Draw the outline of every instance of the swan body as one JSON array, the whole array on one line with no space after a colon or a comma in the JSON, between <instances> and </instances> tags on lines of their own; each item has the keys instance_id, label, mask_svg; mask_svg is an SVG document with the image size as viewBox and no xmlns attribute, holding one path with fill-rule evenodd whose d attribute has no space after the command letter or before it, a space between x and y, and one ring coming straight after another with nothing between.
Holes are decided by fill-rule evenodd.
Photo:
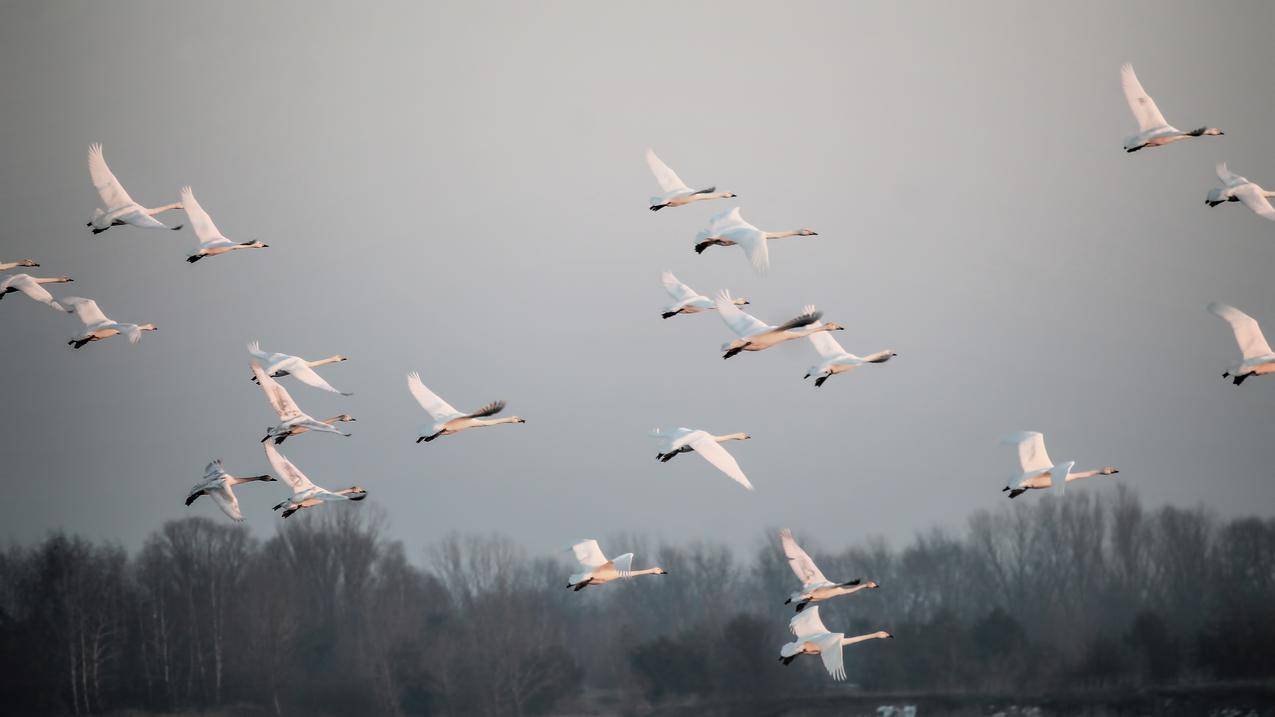
<instances>
[{"instance_id":1,"label":"swan body","mask_svg":"<svg viewBox=\"0 0 1275 717\"><path fill-rule=\"evenodd\" d=\"M709 227L696 235L695 253L701 253L710 246L738 246L744 251L757 274L763 274L769 269L768 240L798 236L817 236L817 232L807 228L776 232L763 231L743 220L738 206L713 216L710 220Z\"/></svg>"},{"instance_id":2,"label":"swan body","mask_svg":"<svg viewBox=\"0 0 1275 717\"><path fill-rule=\"evenodd\" d=\"M30 259L23 259L11 262L0 262L0 271L8 271L17 268L30 268L39 267L40 264Z\"/></svg>"},{"instance_id":3,"label":"swan body","mask_svg":"<svg viewBox=\"0 0 1275 717\"><path fill-rule=\"evenodd\" d=\"M884 363L897 356L893 351L887 350L881 351L862 357L846 352L837 340L829 333L816 331L807 337L821 358L821 362L809 368L803 379L815 376L814 387L820 387L827 379L836 374L849 372L863 365ZM821 322L815 321L810 326L815 329L821 326Z\"/></svg>"},{"instance_id":4,"label":"swan body","mask_svg":"<svg viewBox=\"0 0 1275 717\"><path fill-rule=\"evenodd\" d=\"M1242 176L1230 172L1225 161L1216 164L1216 173L1224 186L1211 189L1205 201L1208 206L1213 207L1226 202L1241 202L1256 214L1266 219L1275 221L1275 210L1268 199L1275 196L1275 192L1266 190Z\"/></svg>"},{"instance_id":5,"label":"swan body","mask_svg":"<svg viewBox=\"0 0 1275 717\"><path fill-rule=\"evenodd\" d=\"M720 291L715 299L719 317L738 338L722 345L723 359L728 359L743 351L761 351L782 342L802 338L818 332L844 330L841 325L834 323L819 323L822 314L808 304L801 315L777 326L768 325L738 308L728 291Z\"/></svg>"},{"instance_id":6,"label":"swan body","mask_svg":"<svg viewBox=\"0 0 1275 717\"><path fill-rule=\"evenodd\" d=\"M215 459L207 465L202 479L189 490L185 503L188 507L198 498L205 495L209 496L225 514L235 521L243 521L238 501L233 491L234 486L253 481L276 481L274 477L267 475L244 477L235 477L225 472L221 459Z\"/></svg>"},{"instance_id":7,"label":"swan body","mask_svg":"<svg viewBox=\"0 0 1275 717\"><path fill-rule=\"evenodd\" d=\"M173 203L154 208L146 208L136 203L129 195L108 167L104 158L101 144L94 143L90 147L88 153L88 166L91 179L106 209L98 208L86 226L92 229L94 235L104 232L113 226L130 225L141 228L179 230L181 225L169 227L153 218L156 214L183 207L180 202Z\"/></svg>"},{"instance_id":8,"label":"swan body","mask_svg":"<svg viewBox=\"0 0 1275 717\"><path fill-rule=\"evenodd\" d=\"M1206 307L1210 312L1226 321L1230 326L1242 355L1242 360L1223 373L1223 378L1230 378L1237 387L1250 376L1258 376L1275 372L1275 356L1265 338L1257 321L1234 307L1216 302L1212 302Z\"/></svg>"},{"instance_id":9,"label":"swan body","mask_svg":"<svg viewBox=\"0 0 1275 717\"><path fill-rule=\"evenodd\" d=\"M1147 147L1156 147L1198 136L1217 136L1225 134L1218 128L1202 127L1192 131L1184 132L1168 124L1155 103L1144 90L1137 77L1131 64L1127 63L1121 67L1121 76L1122 88L1131 111L1138 123L1138 132L1126 139L1123 146L1126 152L1134 152Z\"/></svg>"},{"instance_id":10,"label":"swan body","mask_svg":"<svg viewBox=\"0 0 1275 717\"><path fill-rule=\"evenodd\" d=\"M207 256L215 256L236 250L258 248L268 248L269 245L257 240L246 242L233 242L221 234L209 215L197 201L190 186L184 186L181 191L181 205L184 209L199 243L198 250L187 257L186 262L194 263Z\"/></svg>"},{"instance_id":11,"label":"swan body","mask_svg":"<svg viewBox=\"0 0 1275 717\"><path fill-rule=\"evenodd\" d=\"M77 297L67 297L62 300L62 304L71 307L66 311L75 313L83 325L83 330L67 342L77 350L89 343L106 339L119 334L126 335L130 343L135 344L141 340L142 333L148 331L157 331L158 327L150 323L140 325L136 324L115 322L104 315L94 300Z\"/></svg>"},{"instance_id":12,"label":"swan body","mask_svg":"<svg viewBox=\"0 0 1275 717\"><path fill-rule=\"evenodd\" d=\"M784 604L795 604L796 612L800 613L812 603L825 601L838 596L852 594L865 589L876 589L880 586L874 581L865 582L860 579L837 583L828 580L805 551L797 544L790 530L785 528L780 533L782 547L790 567L802 584L801 589L791 594Z\"/></svg>"},{"instance_id":13,"label":"swan body","mask_svg":"<svg viewBox=\"0 0 1275 717\"><path fill-rule=\"evenodd\" d=\"M695 451L712 465L748 490L754 490L753 486L740 468L737 462L721 444L733 440L747 440L752 437L745 433L735 433L718 436L699 430L680 427L669 431L654 428L649 434L661 444L656 458L662 462L667 462L681 453Z\"/></svg>"},{"instance_id":14,"label":"swan body","mask_svg":"<svg viewBox=\"0 0 1275 717\"><path fill-rule=\"evenodd\" d=\"M662 193L650 199L650 211L657 211L665 207L678 207L700 200L737 197L733 192L717 192L715 186L694 190L687 186L672 169L667 166L651 149L647 149L645 156L648 166L659 184Z\"/></svg>"},{"instance_id":15,"label":"swan body","mask_svg":"<svg viewBox=\"0 0 1275 717\"><path fill-rule=\"evenodd\" d=\"M655 567L641 570L630 570L634 554L629 552L612 559L606 558L595 539L586 539L574 544L570 549L583 569L569 577L567 588L578 591L590 586L599 586L620 579L627 579L637 576L650 574L657 575L668 575L667 571L659 567Z\"/></svg>"},{"instance_id":16,"label":"swan body","mask_svg":"<svg viewBox=\"0 0 1275 717\"><path fill-rule=\"evenodd\" d=\"M320 360L308 361L300 357L279 353L262 352L258 341L248 343L248 352L262 363L264 372L273 379L291 375L307 385L344 396L352 396L352 393L340 391L329 384L318 374L312 368L346 361L347 357L338 354ZM255 374L251 380L257 381Z\"/></svg>"},{"instance_id":17,"label":"swan body","mask_svg":"<svg viewBox=\"0 0 1275 717\"><path fill-rule=\"evenodd\" d=\"M348 437L351 434L345 433L334 427L328 422L318 420L302 412L286 390L263 370L255 359L251 364L254 375L281 422L267 429L266 436L262 439L263 443L272 439L276 444L281 443L290 436L309 431L332 433ZM297 431L302 427L307 431Z\"/></svg>"},{"instance_id":18,"label":"swan body","mask_svg":"<svg viewBox=\"0 0 1275 717\"><path fill-rule=\"evenodd\" d=\"M68 283L74 281L67 276L48 278L36 278L24 273L10 275L0 282L0 300L10 293L20 292L32 299L61 312L68 311L63 306L53 299L53 296L41 285L53 283Z\"/></svg>"},{"instance_id":19,"label":"swan body","mask_svg":"<svg viewBox=\"0 0 1275 717\"><path fill-rule=\"evenodd\" d=\"M281 517L286 518L299 510L314 507L327 502L344 501L360 501L367 497L367 491L359 486L353 486L334 492L315 485L290 461L285 457L270 443L266 443L264 447L267 458L278 475L293 490L293 496L273 506L273 510L282 510Z\"/></svg>"},{"instance_id":20,"label":"swan body","mask_svg":"<svg viewBox=\"0 0 1275 717\"><path fill-rule=\"evenodd\" d=\"M665 308L662 313L662 318L667 319L680 314L690 314L717 310L714 301L705 296L698 294L688 286L680 281L672 272L665 270L661 276L662 284L669 295L673 298L674 302ZM737 306L747 305L751 302L744 298L735 298L731 301Z\"/></svg>"},{"instance_id":21,"label":"swan body","mask_svg":"<svg viewBox=\"0 0 1275 717\"><path fill-rule=\"evenodd\" d=\"M304 425L293 425L287 433L279 434L274 436L274 441L275 445L281 445L288 437L297 436L310 431L311 429ZM337 422L356 422L355 418L348 414L342 414L321 420L322 423L332 426Z\"/></svg>"},{"instance_id":22,"label":"swan body","mask_svg":"<svg viewBox=\"0 0 1275 717\"><path fill-rule=\"evenodd\" d=\"M491 420L485 417L496 415L504 409L505 401L495 401L471 413L463 414L442 399L425 386L416 372L410 372L407 378L409 391L434 422L424 429L416 442L429 442L441 436L449 435L472 428L511 423L525 423L524 419L514 416Z\"/></svg>"},{"instance_id":23,"label":"swan body","mask_svg":"<svg viewBox=\"0 0 1275 717\"><path fill-rule=\"evenodd\" d=\"M1054 464L1047 454L1042 433L1035 431L1021 431L1004 437L1001 443L1016 446L1016 459L1015 468L1002 492L1008 491L1012 499L1029 490L1051 488L1057 493L1063 493L1066 483L1096 476L1107 476L1119 474L1118 469L1109 466L1098 469L1073 472L1074 461Z\"/></svg>"},{"instance_id":24,"label":"swan body","mask_svg":"<svg viewBox=\"0 0 1275 717\"><path fill-rule=\"evenodd\" d=\"M843 633L831 633L822 622L817 605L803 612L799 612L790 622L790 629L797 639L782 646L780 653L780 661L786 666L801 654L820 655L825 668L834 680L842 681L846 679L842 650L843 646L854 644L873 639L894 639L890 633L882 631L847 638Z\"/></svg>"}]
</instances>

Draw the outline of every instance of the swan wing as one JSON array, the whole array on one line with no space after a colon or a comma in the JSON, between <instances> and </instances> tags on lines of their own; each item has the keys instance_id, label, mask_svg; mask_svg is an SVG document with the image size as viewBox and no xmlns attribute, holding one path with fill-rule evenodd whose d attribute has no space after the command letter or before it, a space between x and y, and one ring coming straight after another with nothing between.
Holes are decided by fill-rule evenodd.
<instances>
[{"instance_id":1,"label":"swan wing","mask_svg":"<svg viewBox=\"0 0 1275 717\"><path fill-rule=\"evenodd\" d=\"M1167 123L1155 103L1143 88L1137 77L1131 64L1127 63L1121 67L1121 83L1126 99L1133 114L1138 123L1140 132L1166 126Z\"/></svg>"},{"instance_id":2,"label":"swan wing","mask_svg":"<svg viewBox=\"0 0 1275 717\"><path fill-rule=\"evenodd\" d=\"M190 186L184 186L181 191L181 199L184 210L188 217L191 227L202 245L219 241L226 241L209 216L196 199Z\"/></svg>"},{"instance_id":3,"label":"swan wing","mask_svg":"<svg viewBox=\"0 0 1275 717\"><path fill-rule=\"evenodd\" d=\"M1056 495L1064 492L1068 476L1075 463L1074 461L1068 461L1051 467L1051 487Z\"/></svg>"},{"instance_id":4,"label":"swan wing","mask_svg":"<svg viewBox=\"0 0 1275 717\"><path fill-rule=\"evenodd\" d=\"M614 568L622 579L629 577L628 573L631 572L632 562L634 557L634 553L628 553L615 557L609 563L610 567Z\"/></svg>"},{"instance_id":5,"label":"swan wing","mask_svg":"<svg viewBox=\"0 0 1275 717\"><path fill-rule=\"evenodd\" d=\"M1236 308L1216 302L1212 302L1207 307L1208 311L1228 322L1234 334L1237 343L1245 360L1267 356L1273 353L1256 320Z\"/></svg>"},{"instance_id":6,"label":"swan wing","mask_svg":"<svg viewBox=\"0 0 1275 717\"><path fill-rule=\"evenodd\" d=\"M744 338L772 330L771 327L745 312L735 305L729 291L721 290L715 300L718 315L727 326L740 338Z\"/></svg>"},{"instance_id":7,"label":"swan wing","mask_svg":"<svg viewBox=\"0 0 1275 717\"><path fill-rule=\"evenodd\" d=\"M265 442L264 449L268 460L276 473L293 491L294 495L309 491L321 490L314 484L288 459L275 448L272 442Z\"/></svg>"},{"instance_id":8,"label":"swan wing","mask_svg":"<svg viewBox=\"0 0 1275 717\"><path fill-rule=\"evenodd\" d=\"M822 331L809 334L808 338L819 355L825 359L833 359L849 355L830 332ZM822 325L821 321L817 320L810 325L817 328ZM814 307L807 307L808 311L813 311Z\"/></svg>"},{"instance_id":9,"label":"swan wing","mask_svg":"<svg viewBox=\"0 0 1275 717\"><path fill-rule=\"evenodd\" d=\"M750 491L754 489L752 485L742 471L736 461L722 445L705 432L697 431L688 438L688 444L698 453L714 466Z\"/></svg>"},{"instance_id":10,"label":"swan wing","mask_svg":"<svg viewBox=\"0 0 1275 717\"><path fill-rule=\"evenodd\" d=\"M207 464L205 470L204 475L206 479L218 476L223 472L223 464L221 459L214 459Z\"/></svg>"},{"instance_id":11,"label":"swan wing","mask_svg":"<svg viewBox=\"0 0 1275 717\"><path fill-rule=\"evenodd\" d=\"M608 560L603 553L595 539L587 539L575 543L571 548L576 558L581 565L591 570L595 570L606 564Z\"/></svg>"},{"instance_id":12,"label":"swan wing","mask_svg":"<svg viewBox=\"0 0 1275 717\"><path fill-rule=\"evenodd\" d=\"M252 370L269 402L282 422L304 415L286 390L279 383L264 372L258 362L252 361Z\"/></svg>"},{"instance_id":13,"label":"swan wing","mask_svg":"<svg viewBox=\"0 0 1275 717\"><path fill-rule=\"evenodd\" d=\"M685 302L697 298L698 295L689 287L685 284L679 281L675 275L670 271L665 270L661 276L663 286L669 295L677 302Z\"/></svg>"},{"instance_id":14,"label":"swan wing","mask_svg":"<svg viewBox=\"0 0 1275 717\"><path fill-rule=\"evenodd\" d=\"M655 177L663 192L668 193L680 191L689 191L689 188L668 165L663 162L652 150L648 148L645 155L648 166Z\"/></svg>"},{"instance_id":15,"label":"swan wing","mask_svg":"<svg viewBox=\"0 0 1275 717\"><path fill-rule=\"evenodd\" d=\"M819 650L825 668L834 680L842 681L846 679L842 643L842 635L831 633L813 640Z\"/></svg>"},{"instance_id":16,"label":"swan wing","mask_svg":"<svg viewBox=\"0 0 1275 717\"><path fill-rule=\"evenodd\" d=\"M110 321L100 309L94 300L77 297L67 297L62 300L65 305L71 306L76 315L86 327L91 327L106 323Z\"/></svg>"},{"instance_id":17,"label":"swan wing","mask_svg":"<svg viewBox=\"0 0 1275 717\"><path fill-rule=\"evenodd\" d=\"M101 144L93 143L88 150L88 165L91 179L108 211L135 204L135 203L112 172L105 161Z\"/></svg>"},{"instance_id":18,"label":"swan wing","mask_svg":"<svg viewBox=\"0 0 1275 717\"><path fill-rule=\"evenodd\" d=\"M1269 220L1275 220L1275 210L1260 188L1255 184L1248 182L1236 188L1233 193L1238 197L1243 204L1258 215Z\"/></svg>"},{"instance_id":19,"label":"swan wing","mask_svg":"<svg viewBox=\"0 0 1275 717\"><path fill-rule=\"evenodd\" d=\"M822 622L818 605L811 605L803 611L796 614L790 621L790 631L799 639L803 639L830 632Z\"/></svg>"},{"instance_id":20,"label":"swan wing","mask_svg":"<svg viewBox=\"0 0 1275 717\"><path fill-rule=\"evenodd\" d=\"M326 391L339 394L343 393L332 386L303 360L296 358L283 362L278 367L287 371L292 376L306 385Z\"/></svg>"},{"instance_id":21,"label":"swan wing","mask_svg":"<svg viewBox=\"0 0 1275 717\"><path fill-rule=\"evenodd\" d=\"M730 238L744 251L756 274L761 275L765 274L769 268L768 242L763 234L758 231L742 229L736 233L729 233Z\"/></svg>"},{"instance_id":22,"label":"swan wing","mask_svg":"<svg viewBox=\"0 0 1275 717\"><path fill-rule=\"evenodd\" d=\"M410 372L407 378L409 390L413 396L434 421L440 423L463 415L459 411L435 394L423 384L417 372Z\"/></svg>"},{"instance_id":23,"label":"swan wing","mask_svg":"<svg viewBox=\"0 0 1275 717\"><path fill-rule=\"evenodd\" d=\"M1244 177L1236 174L1230 171L1226 161L1217 162L1215 169L1218 177L1226 187L1231 188L1236 187L1250 182Z\"/></svg>"},{"instance_id":24,"label":"swan wing","mask_svg":"<svg viewBox=\"0 0 1275 717\"><path fill-rule=\"evenodd\" d=\"M801 328L818 322L823 314L811 305L807 305L803 310L802 314L779 325L774 328L775 331L785 331L797 328Z\"/></svg>"},{"instance_id":25,"label":"swan wing","mask_svg":"<svg viewBox=\"0 0 1275 717\"><path fill-rule=\"evenodd\" d=\"M1049 469L1053 464L1048 455L1045 447L1043 434L1036 431L1021 431L1007 436L1002 439L1002 443L1016 446L1019 469L1021 473L1028 473Z\"/></svg>"},{"instance_id":26,"label":"swan wing","mask_svg":"<svg viewBox=\"0 0 1275 717\"><path fill-rule=\"evenodd\" d=\"M205 492L227 516L237 521L244 520L237 498L229 486L222 485L218 487L207 489Z\"/></svg>"},{"instance_id":27,"label":"swan wing","mask_svg":"<svg viewBox=\"0 0 1275 717\"><path fill-rule=\"evenodd\" d=\"M34 300L59 310L65 310L56 302L51 294L39 283L33 278L25 274L17 274L6 280L5 284L20 291L27 296Z\"/></svg>"},{"instance_id":28,"label":"swan wing","mask_svg":"<svg viewBox=\"0 0 1275 717\"><path fill-rule=\"evenodd\" d=\"M790 567L801 582L803 586L814 583L827 583L827 579L817 567L807 553L797 544L790 530L785 528L780 533L782 546Z\"/></svg>"},{"instance_id":29,"label":"swan wing","mask_svg":"<svg viewBox=\"0 0 1275 717\"><path fill-rule=\"evenodd\" d=\"M733 208L719 212L711 217L709 221L708 236L718 236L723 232L737 228L745 228L756 229L750 224L743 220L740 207L733 207Z\"/></svg>"}]
</instances>

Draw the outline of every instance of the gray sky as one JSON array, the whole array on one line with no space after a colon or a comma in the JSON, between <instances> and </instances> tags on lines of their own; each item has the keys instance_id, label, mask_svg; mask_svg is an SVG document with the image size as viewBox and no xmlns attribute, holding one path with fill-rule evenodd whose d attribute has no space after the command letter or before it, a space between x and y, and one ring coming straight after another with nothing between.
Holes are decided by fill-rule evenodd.
<instances>
[{"instance_id":1,"label":"gray sky","mask_svg":"<svg viewBox=\"0 0 1275 717\"><path fill-rule=\"evenodd\" d=\"M191 514L222 517L211 502L181 503L211 456L243 475L267 469L258 439L275 417L249 377L246 341L313 359L341 352L352 360L321 371L348 399L284 381L301 407L315 416L354 413L353 438L312 434L287 441L283 452L322 486L364 485L411 549L450 530L508 532L535 553L628 529L752 546L763 527L789 525L812 541L841 546L877 533L896 540L998 504L1011 455L995 440L1013 429L1044 430L1052 456L1087 468L1110 464L1151 503L1204 504L1222 514L1270 512L1274 381L1256 379L1236 389L1219 376L1239 355L1226 325L1203 310L1210 299L1232 303L1275 330L1275 227L1237 205L1204 208L1216 160L1266 186L1275 185L1270 3L1087 4L641 4L248 4L8 2L0 12L1 259L37 258L40 277L69 273L77 283L53 292L94 297L112 318L160 325L136 347L118 338L74 352L64 345L79 323L18 296L0 304L3 390L0 537L27 541L58 527L135 546L164 520ZM659 320L665 267L705 295L724 287L751 298L756 316L776 323L812 301L848 329L836 336L850 352L899 351L895 362L831 379L820 391L800 379L816 355L806 341L722 362L726 329L713 314ZM93 239L83 225L98 204L83 159L95 140L130 193L145 205L172 201L187 182L228 237L265 240L272 248L185 264L194 235L119 228ZM641 157L650 145L689 182L737 191L746 218L764 229L815 228L820 236L774 243L771 275L758 280L736 248L692 253L693 236L725 200L651 213L645 203L657 188ZM501 398L528 421L415 445L423 414L404 387L409 369L461 409ZM758 489L750 495L693 455L660 466L647 430L658 425L750 432L755 439L729 447ZM1126 156L1120 144L1136 128L1118 86L1124 60L1177 127L1220 126L1227 134ZM274 532L282 484L256 484L238 491L251 528L262 537ZM1079 490L1112 491L1098 480Z\"/></svg>"}]
</instances>

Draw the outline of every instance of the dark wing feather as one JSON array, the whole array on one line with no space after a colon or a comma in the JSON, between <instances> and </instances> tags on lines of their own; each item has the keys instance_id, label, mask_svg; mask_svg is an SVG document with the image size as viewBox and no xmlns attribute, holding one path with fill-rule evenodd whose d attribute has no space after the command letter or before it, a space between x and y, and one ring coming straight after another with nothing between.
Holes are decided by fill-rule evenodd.
<instances>
[{"instance_id":1,"label":"dark wing feather","mask_svg":"<svg viewBox=\"0 0 1275 717\"><path fill-rule=\"evenodd\" d=\"M823 314L820 310L815 312L801 315L782 324L776 327L775 331L783 331L807 326L819 320Z\"/></svg>"},{"instance_id":2,"label":"dark wing feather","mask_svg":"<svg viewBox=\"0 0 1275 717\"><path fill-rule=\"evenodd\" d=\"M495 415L501 412L505 407L505 402L499 400L489 404L466 416L466 418L480 418Z\"/></svg>"}]
</instances>

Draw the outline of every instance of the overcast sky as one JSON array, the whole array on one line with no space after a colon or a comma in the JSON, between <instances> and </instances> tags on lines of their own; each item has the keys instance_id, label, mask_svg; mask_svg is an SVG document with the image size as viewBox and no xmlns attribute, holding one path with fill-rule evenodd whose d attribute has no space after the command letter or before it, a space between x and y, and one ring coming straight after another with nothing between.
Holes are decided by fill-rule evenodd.
<instances>
[{"instance_id":1,"label":"overcast sky","mask_svg":"<svg viewBox=\"0 0 1275 717\"><path fill-rule=\"evenodd\" d=\"M1203 309L1211 299L1234 304L1275 330L1275 226L1237 205L1204 207L1216 160L1264 185L1275 186L1273 5L1261 3L1106 4L702 3L409 4L8 2L0 12L1 260L38 259L37 276L72 275L54 294L92 296L113 319L161 326L135 347L118 338L73 351L65 345L80 324L19 296L0 303L2 537L26 542L59 528L136 546L165 520L192 514L225 519L211 502L181 503L211 457L239 475L268 471L259 439L276 418L250 378L245 342L314 359L341 352L351 360L320 370L348 399L283 380L303 410L320 417L352 412L352 439L314 433L287 441L282 450L320 486L366 486L369 501L321 510L381 509L410 550L451 530L505 532L542 554L581 538L631 530L752 547L765 527L790 526L814 543L842 546L879 534L896 541L999 504L1012 453L996 441L1010 430L1043 430L1052 458L1086 468L1113 464L1150 504L1203 505L1223 515L1271 512L1275 379L1232 386L1219 376L1239 355L1227 326ZM801 378L816 356L806 340L722 362L718 348L730 335L712 313L661 320L663 268L706 295L722 287L751 298L754 315L776 324L813 302L848 329L836 337L852 353L894 348L899 358L813 387ZM93 238L84 225L98 203L84 163L88 144L102 141L109 164L135 199L151 206L172 201L187 183L229 238L266 240L270 248L185 264L194 235L119 228ZM414 444L425 417L404 386L408 370L462 410L500 399L529 422ZM775 241L770 275L757 279L739 249L691 250L709 215L736 204L762 229L816 228L820 236ZM1219 126L1227 134L1127 155L1120 145L1136 128L1119 88L1119 66L1127 60L1175 126ZM694 455L659 465L649 428L681 425L754 436L729 448L758 489L749 494ZM649 213L656 186L641 157L650 145L691 185L716 184L740 197ZM271 536L286 489L279 483L242 486L238 497L254 534ZM1105 478L1075 488L1110 495Z\"/></svg>"}]
</instances>

